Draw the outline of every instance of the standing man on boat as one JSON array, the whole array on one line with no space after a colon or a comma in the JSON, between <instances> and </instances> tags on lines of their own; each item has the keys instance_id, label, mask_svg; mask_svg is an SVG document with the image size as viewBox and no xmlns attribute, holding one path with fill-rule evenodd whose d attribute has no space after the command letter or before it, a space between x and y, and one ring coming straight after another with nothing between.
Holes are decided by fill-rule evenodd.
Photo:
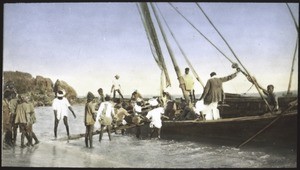
<instances>
[{"instance_id":1,"label":"standing man on boat","mask_svg":"<svg viewBox=\"0 0 300 170\"><path fill-rule=\"evenodd\" d=\"M115 79L113 80L111 89L111 93L113 93L113 99L115 99L116 93L117 91L118 93L121 97L123 101L123 96L121 92L121 86L119 80L120 76L119 75L115 75Z\"/></svg>"},{"instance_id":2,"label":"standing man on boat","mask_svg":"<svg viewBox=\"0 0 300 170\"><path fill-rule=\"evenodd\" d=\"M194 80L192 75L190 74L189 73L189 68L185 68L185 74L183 76L184 81L185 85L185 90L188 94L189 92L190 99L191 101L189 102L194 103L195 101L195 97L194 84Z\"/></svg>"},{"instance_id":3,"label":"standing man on boat","mask_svg":"<svg viewBox=\"0 0 300 170\"><path fill-rule=\"evenodd\" d=\"M57 137L57 130L59 121L63 118L64 124L65 125L68 137L69 138L70 138L68 120L68 109L71 111L75 119L76 117L76 116L71 106L71 105L66 97L64 97L65 95L65 90L63 89L59 89L57 93L57 98L54 99L52 105L52 106L54 113L55 124L54 125L54 132L55 140Z\"/></svg>"},{"instance_id":4,"label":"standing man on boat","mask_svg":"<svg viewBox=\"0 0 300 170\"><path fill-rule=\"evenodd\" d=\"M217 107L218 106L218 102L223 101L224 101L225 94L223 90L222 83L231 80L237 76L237 74L240 70L241 69L237 68L237 71L234 73L228 76L219 78L217 77L215 72L210 73L211 78L208 80L205 86L202 94L199 100L205 99L204 100L204 105L206 105L206 109L202 112L205 116L206 120L220 119L220 116L219 111Z\"/></svg>"}]
</instances>

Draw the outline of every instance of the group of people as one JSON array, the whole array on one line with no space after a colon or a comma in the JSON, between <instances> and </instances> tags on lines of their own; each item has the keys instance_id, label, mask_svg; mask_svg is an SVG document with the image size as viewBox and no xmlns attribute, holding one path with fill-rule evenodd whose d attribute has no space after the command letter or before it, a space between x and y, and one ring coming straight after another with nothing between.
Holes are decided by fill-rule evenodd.
<instances>
[{"instance_id":1,"label":"group of people","mask_svg":"<svg viewBox=\"0 0 300 170\"><path fill-rule=\"evenodd\" d=\"M218 103L222 102L223 103L225 99L225 94L222 86L224 82L226 82L235 78L239 72L241 72L240 68L238 67L236 63L233 63L232 68L236 68L236 72L227 76L223 77L217 77L217 75L215 72L211 72L210 75L211 78L208 80L204 88L203 92L201 96L197 102L195 102L195 106L194 110L198 115L206 120L217 120L221 118L220 115L218 108ZM254 84L263 91L267 98L267 102L266 106L268 106L265 111L275 112L279 110L278 98L274 92L274 86L271 84L267 86L267 89L265 89L260 85L259 85L254 77L250 77L250 76L244 73L249 81ZM192 87L186 90L190 92L191 100L192 100L193 93ZM191 82L186 81L185 77L185 82L187 87L187 84L193 84L191 80L193 79L189 78L187 79ZM186 74L188 74L189 69L187 67L186 70ZM188 76L186 75L185 75L186 78Z\"/></svg>"},{"instance_id":2,"label":"group of people","mask_svg":"<svg viewBox=\"0 0 300 170\"><path fill-rule=\"evenodd\" d=\"M2 104L3 132L4 130L4 147L7 148L16 146L18 128L21 133L21 146L22 148L35 145L39 143L39 141L33 130L33 125L36 121L35 113L33 104L30 100L28 96L21 94L17 95L16 91L13 85L11 84L4 88ZM28 142L25 144L25 136ZM32 143L34 139L35 143Z\"/></svg>"},{"instance_id":3,"label":"group of people","mask_svg":"<svg viewBox=\"0 0 300 170\"><path fill-rule=\"evenodd\" d=\"M111 100L111 98L108 94L104 97L104 101L97 100L95 96L92 92L88 92L87 97L87 101L85 107L84 121L86 128L85 139L85 143L86 147L93 148L93 136L94 128L100 128L99 141L100 143L102 139L104 131L106 131L110 141L111 139L111 134L114 129L116 133L116 128L123 126L127 124L135 124L137 128L136 136L139 137L140 133L140 126L143 122L148 121L150 122L151 133L149 137L153 137L154 132L158 133L157 137L160 138L160 129L162 125L161 121L161 117L163 117L164 109L163 107L158 107L160 106L158 100L156 99L149 100L150 110L145 117L143 114L143 110L142 106L146 106L142 97L138 91L134 91L133 95L129 102L118 99ZM126 129L122 129L121 132L123 135ZM97 105L99 106L97 110Z\"/></svg>"},{"instance_id":4,"label":"group of people","mask_svg":"<svg viewBox=\"0 0 300 170\"><path fill-rule=\"evenodd\" d=\"M126 103L122 94L118 75L115 76L111 90L113 94L113 101L109 95L105 95L102 88L98 89L99 98L98 101L92 92L88 92L84 112L84 125L86 126L85 141L86 147L93 148L93 137L94 127L100 127L99 141L102 141L104 129L108 134L109 140L111 140L111 131L117 127L132 123L136 125L137 132L135 136L140 137L140 125L144 122L150 122L150 126L151 130L150 137L153 137L154 132L157 132L157 137L160 138L160 130L162 126L162 118L174 120L179 109L181 113L178 120L191 119L201 116L206 120L215 120L221 118L218 108L218 103L224 101L224 93L222 83L231 80L236 77L240 70L237 66L235 73L225 77L216 77L215 71L210 74L211 78L207 82L200 98L197 102L195 95L193 78L189 73L189 68L185 68L184 82L185 91L189 93L190 101L184 101L178 106L169 93L164 91L161 98L153 98L146 102L140 93L136 89L132 94L129 103ZM31 146L40 143L33 131L33 125L36 121L33 104L26 95L17 95L16 90L12 87L6 87L4 93L4 97L2 102L3 108L3 119L4 143L9 146L16 146L17 130L19 127L21 134L21 147ZM57 130L59 122L62 118L66 128L68 139L70 138L68 119L68 111L71 111L75 119L76 115L71 105L66 97L66 91L59 87L55 92L55 98L52 103L52 107L54 112L54 137L57 138ZM278 104L278 100L275 94L273 85L268 85L267 90L258 85L254 77L247 77L250 82L256 83L258 87L262 89L268 100L272 111L276 111L279 109ZM193 108L189 107L188 102L192 101L196 106ZM150 105L145 113L142 111L146 104ZM24 140L25 136L28 142L25 145ZM116 98L116 93L119 93L120 98ZM124 134L124 128L121 133ZM36 142L33 144L33 139Z\"/></svg>"}]
</instances>

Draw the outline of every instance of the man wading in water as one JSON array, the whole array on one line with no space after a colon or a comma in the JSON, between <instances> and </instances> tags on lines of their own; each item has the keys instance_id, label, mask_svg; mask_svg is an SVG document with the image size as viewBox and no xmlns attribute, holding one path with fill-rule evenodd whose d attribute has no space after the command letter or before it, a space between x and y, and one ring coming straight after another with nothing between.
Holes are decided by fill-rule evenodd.
<instances>
[{"instance_id":1,"label":"man wading in water","mask_svg":"<svg viewBox=\"0 0 300 170\"><path fill-rule=\"evenodd\" d=\"M76 117L76 116L67 98L64 97L65 93L65 91L63 90L58 90L57 95L57 99L56 97L53 101L52 107L54 111L55 122L54 123L54 132L55 140L57 137L57 130L58 124L61 118L63 118L64 124L66 128L68 139L70 139L69 129L68 120L68 109L71 111L75 119Z\"/></svg>"}]
</instances>

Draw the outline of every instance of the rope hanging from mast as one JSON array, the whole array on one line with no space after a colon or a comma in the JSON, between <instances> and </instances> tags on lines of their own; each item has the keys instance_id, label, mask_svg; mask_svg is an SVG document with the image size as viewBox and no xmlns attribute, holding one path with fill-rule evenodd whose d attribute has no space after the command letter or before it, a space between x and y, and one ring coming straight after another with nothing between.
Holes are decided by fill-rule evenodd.
<instances>
[{"instance_id":1,"label":"rope hanging from mast","mask_svg":"<svg viewBox=\"0 0 300 170\"><path fill-rule=\"evenodd\" d=\"M210 19L208 17L204 11L197 2L196 4L213 27L217 32L219 35L223 40L234 56L239 63L246 72L246 75L243 71L243 73L246 77L251 79L252 81L250 82L254 83L254 84L262 99L263 99L267 106L270 112L272 113L272 110L270 106L266 100L263 96L263 94L261 92L257 83L250 74L248 70L246 69L237 56L228 43L218 30L214 25Z\"/></svg>"},{"instance_id":2,"label":"rope hanging from mast","mask_svg":"<svg viewBox=\"0 0 300 170\"><path fill-rule=\"evenodd\" d=\"M194 75L198 81L202 86L203 88L204 86L204 85L199 76L195 70L191 63L187 57L185 53L178 42L175 36L171 30L168 24L162 14L162 13L157 5L155 3L155 5L159 12L163 20L172 36L181 52L185 59L187 63L191 69Z\"/></svg>"}]
</instances>

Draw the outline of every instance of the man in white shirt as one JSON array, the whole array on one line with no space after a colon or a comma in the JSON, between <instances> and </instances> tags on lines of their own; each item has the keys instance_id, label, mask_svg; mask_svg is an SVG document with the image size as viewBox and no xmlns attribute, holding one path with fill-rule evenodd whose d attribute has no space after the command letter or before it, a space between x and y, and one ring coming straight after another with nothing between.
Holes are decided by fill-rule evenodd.
<instances>
[{"instance_id":1,"label":"man in white shirt","mask_svg":"<svg viewBox=\"0 0 300 170\"><path fill-rule=\"evenodd\" d=\"M119 75L115 75L115 79L113 80L111 89L111 93L113 93L113 99L115 99L115 98L116 93L117 91L123 100L123 96L121 92L121 86L119 80L120 76L119 78Z\"/></svg>"},{"instance_id":2,"label":"man in white shirt","mask_svg":"<svg viewBox=\"0 0 300 170\"><path fill-rule=\"evenodd\" d=\"M64 124L65 125L68 137L69 139L70 137L69 131L68 118L68 109L71 111L75 119L76 117L76 116L67 98L64 97L65 93L65 90L61 89L63 90L58 90L57 94L57 98L54 99L52 105L52 107L54 111L55 120L54 131L54 135L56 139L57 137L57 130L58 124L61 118L63 118Z\"/></svg>"},{"instance_id":3,"label":"man in white shirt","mask_svg":"<svg viewBox=\"0 0 300 170\"><path fill-rule=\"evenodd\" d=\"M158 103L157 99L151 99L150 98L149 103L153 109L147 113L146 118L150 120L151 121L150 124L151 132L150 137L151 139L155 131L157 131L158 135L159 140L160 139L160 135L161 131L162 123L161 117L166 117L165 116L163 116L164 110L164 108L163 107L159 107L159 103Z\"/></svg>"},{"instance_id":4,"label":"man in white shirt","mask_svg":"<svg viewBox=\"0 0 300 170\"><path fill-rule=\"evenodd\" d=\"M105 125L108 134L110 142L111 140L111 128L113 119L115 116L114 108L110 100L110 96L106 95L105 97L105 101L101 103L98 111L97 112L96 121L100 121L101 128L99 138L99 143L102 140L103 132Z\"/></svg>"},{"instance_id":5,"label":"man in white shirt","mask_svg":"<svg viewBox=\"0 0 300 170\"><path fill-rule=\"evenodd\" d=\"M189 73L189 68L185 68L185 74L183 76L184 81L185 85L185 90L188 94L189 92L190 99L192 103L195 102L195 98L194 85L194 80L192 75L190 74Z\"/></svg>"}]
</instances>

